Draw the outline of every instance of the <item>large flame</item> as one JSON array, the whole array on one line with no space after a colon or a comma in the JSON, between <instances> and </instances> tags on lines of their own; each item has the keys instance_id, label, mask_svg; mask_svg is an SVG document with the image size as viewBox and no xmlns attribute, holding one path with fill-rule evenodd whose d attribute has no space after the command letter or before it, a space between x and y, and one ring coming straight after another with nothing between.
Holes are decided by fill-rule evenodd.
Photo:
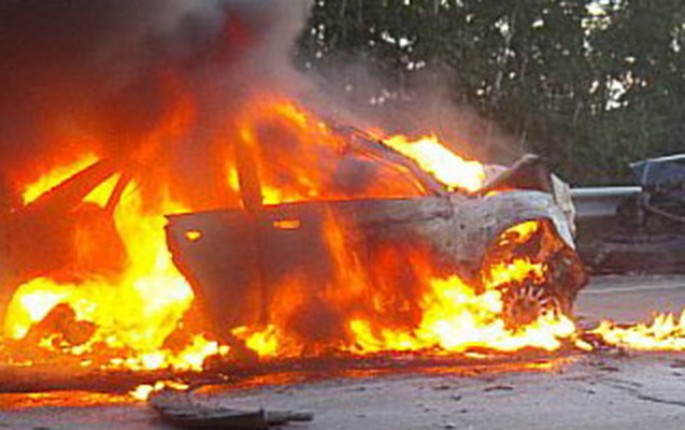
<instances>
[{"instance_id":1,"label":"large flame","mask_svg":"<svg viewBox=\"0 0 685 430\"><path fill-rule=\"evenodd\" d=\"M171 84L177 103L169 109L163 121L140 144L141 150L131 156L137 166L155 160L153 175L132 174L114 208L110 204L124 173L114 175L91 192L71 214L78 224L75 235L75 261L63 270L34 277L17 288L4 321L5 342L27 352L31 360L57 356L77 357L83 364L143 370L163 369L202 370L207 356L231 354L231 349L210 338L200 324L195 324L194 292L173 264L165 239L165 215L195 210L191 192L173 193L169 187L179 183L163 154L164 145L186 135L196 119L192 99ZM531 347L551 352L569 343L587 349L570 317L553 308L520 326L509 324L504 316L506 294L521 285L538 286L550 281L550 271L543 254L512 252L535 238L546 226L536 219L510 228L494 245L495 251L475 277L440 268L430 251L411 241L379 249L372 262L361 259L349 222L329 212L322 230L334 267L332 278L319 285L296 271L274 286L268 321L232 328L230 335L263 358L326 354L333 351L362 355L389 351L422 351L435 354L461 353L470 350L512 352ZM261 96L242 106L240 113L228 118L225 130L217 132L216 140L223 143L223 187L244 198L213 202L213 206L268 205L300 201L422 196L425 190L405 168L374 158L374 154L351 151L346 138L313 114L285 97ZM476 191L484 182L483 165L457 156L433 136L412 138L374 132L378 143L405 155L451 191ZM606 322L591 332L609 344L636 349L684 350L683 317L659 316L652 325L619 326ZM95 149L56 166L22 187L23 203L28 206L78 172L98 161ZM285 231L301 228L298 220L281 220L274 226ZM256 171L239 173L240 158L245 156ZM246 187L254 187L252 201L245 201ZM199 240L200 232L189 232L188 240ZM110 221L115 236L106 239ZM310 323L320 318L318 328Z\"/></svg>"},{"instance_id":2,"label":"large flame","mask_svg":"<svg viewBox=\"0 0 685 430\"><path fill-rule=\"evenodd\" d=\"M570 318L552 310L521 329L509 327L502 318L505 286L527 281L542 283L547 273L543 262L521 257L492 261L484 268L480 279L465 279L455 273L438 273L429 251L408 242L399 254L389 246L370 264L360 259L343 221L330 213L322 231L336 270L333 278L311 295L313 281L294 273L279 285L270 287L275 294L266 325L236 327L231 334L262 357L316 355L335 350L363 354L385 351L408 351L461 352L474 348L509 351L530 347L553 351L576 332ZM229 348L208 339L199 328L190 329L170 346L168 340L177 335L194 296L191 288L173 264L164 238L165 214L191 211L193 203L172 198L163 174L153 182L155 201L147 202L149 178L142 184L134 174L112 214L116 235L123 243L125 262L103 272L89 255L104 255L96 248L103 245L89 229L75 235L76 247L85 260L66 273L45 274L19 286L7 311L5 334L15 342L33 343L43 353L71 354L105 367L119 366L137 370L168 368L200 370L206 356L229 353ZM350 152L349 142L313 114L283 96L256 97L227 122L226 130L216 136L225 141L226 186L237 194L254 185L253 205L278 204L296 201L421 196L421 184L401 166L392 165L363 153ZM445 148L434 136L412 140L402 136L378 137L379 142L407 156L451 190L475 190L483 184L483 167L478 162L466 161ZM184 135L193 122L193 102L169 80L177 104L168 110L165 120L142 141L134 160L140 164L159 156L163 143ZM23 190L26 205L98 159L87 153L76 161L56 166ZM103 183L83 200L83 205L94 205L105 211L120 174ZM526 242L541 226L533 221L515 227L504 236L502 246ZM300 316L318 312L317 308L327 310L326 319L335 318L313 331ZM240 158L246 156L257 172L240 172L255 184L239 182ZM411 284L403 287L392 281L398 271L410 271ZM284 222L280 229L300 228ZM153 168L167 173L168 167L157 165Z\"/></svg>"},{"instance_id":3,"label":"large flame","mask_svg":"<svg viewBox=\"0 0 685 430\"><path fill-rule=\"evenodd\" d=\"M164 342L178 326L179 322L193 300L193 292L173 264L167 248L164 232L165 220L162 214L183 211L184 207L168 198L164 199L154 213L146 213L141 194L136 183L130 183L114 213L113 217L118 236L123 239L126 252L126 263L121 273L108 276L96 273L79 273L80 278L68 282L48 277L37 278L19 286L9 307L5 321L5 333L16 342L23 339L60 304L68 305L74 312L74 327L78 327L78 322L92 324L95 331L76 347L51 333L40 343L47 349L59 350L63 348L76 355L89 356L105 347L114 354L106 365L124 365L129 368L149 370L170 367L181 369L201 369L204 357L226 351L217 344L198 335L180 351L173 351L163 348ZM96 189L85 201L102 200L102 190ZM80 235L78 247L89 248L88 235ZM113 353L118 350L133 351L125 360ZM106 183L102 185L106 190L110 185Z\"/></svg>"},{"instance_id":4,"label":"large flame","mask_svg":"<svg viewBox=\"0 0 685 430\"><path fill-rule=\"evenodd\" d=\"M423 316L418 328L410 332L384 329L374 333L369 322L362 320L352 320L349 325L356 338L355 351L363 353L383 351L411 351L427 349L443 352L462 352L472 349L487 349L499 351L516 351L530 347L550 351L558 349L561 345L561 340L570 338L576 331L575 325L568 317L550 312L543 315L534 322L520 330L509 329L501 318L503 307L501 293L493 290L480 294L476 294L473 287L466 284L457 275L446 279L430 279L431 291L422 298Z\"/></svg>"},{"instance_id":5,"label":"large flame","mask_svg":"<svg viewBox=\"0 0 685 430\"><path fill-rule=\"evenodd\" d=\"M298 201L406 197L419 195L420 187L414 178L396 166L390 166L348 152L349 146L345 139L320 119L290 99L272 95L257 98L246 105L236 120L230 121L225 135L221 136L228 142L226 155L227 180L229 187L237 193L242 189L238 179L236 153L240 152L251 158L248 163L254 163L259 178L263 204L280 204Z\"/></svg>"},{"instance_id":6,"label":"large flame","mask_svg":"<svg viewBox=\"0 0 685 430\"><path fill-rule=\"evenodd\" d=\"M361 352L375 352L385 350L407 350L432 349L447 352L463 352L469 349L487 349L510 352L530 347L550 351L558 349L564 340L572 340L577 331L575 325L569 317L552 310L541 315L534 321L522 327L509 327L503 318L504 304L502 286L518 285L528 280L544 283L547 269L543 263L533 262L528 257L517 257L503 261L493 262L483 269L481 289L455 275L445 278L427 278L429 287L421 299L422 318L416 329L406 332L383 329L374 334L367 321L353 320L350 325L357 338L357 350ZM542 227L539 222L531 221L513 227L502 234L499 246L513 240L518 244L523 244Z\"/></svg>"},{"instance_id":7,"label":"large flame","mask_svg":"<svg viewBox=\"0 0 685 430\"><path fill-rule=\"evenodd\" d=\"M302 341L302 334L291 328L303 307L315 307L316 299L312 299L302 280L291 279L289 287L280 290L280 295L275 301L282 304L272 309L271 322L265 329L238 328L233 332L262 357L289 356L313 352L301 349L306 345L316 350L341 349L357 354L365 354L396 351L421 351L440 354L464 352L470 350L485 350L511 352L527 348L535 348L550 351L560 348L565 342L571 344L576 341L576 326L569 317L553 310L543 313L534 321L522 327L511 327L503 317L503 288L529 281L541 283L545 281L547 267L542 263L534 262L527 258L510 258L505 261L492 262L482 274L482 279L467 281L456 275L441 277L434 275L434 263L422 249L407 249L412 272L417 276L418 285L404 285L404 292L391 283L369 290L370 278L392 279L403 260L392 261L394 253L389 253L369 267L362 266L342 228L341 221L329 218L325 229L329 247L333 254L338 272L333 286L322 286L319 291L331 314L344 316L341 332L333 343L315 345L317 340ZM524 245L534 234L542 229L542 224L535 220L514 227L503 234L500 246ZM339 292L340 285L345 289Z\"/></svg>"}]
</instances>

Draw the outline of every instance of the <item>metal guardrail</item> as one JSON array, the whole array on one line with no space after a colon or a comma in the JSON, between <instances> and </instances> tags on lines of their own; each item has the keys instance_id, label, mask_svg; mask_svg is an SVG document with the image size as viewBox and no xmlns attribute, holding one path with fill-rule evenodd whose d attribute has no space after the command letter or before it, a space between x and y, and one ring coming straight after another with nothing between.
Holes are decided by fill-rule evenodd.
<instances>
[{"instance_id":1,"label":"metal guardrail","mask_svg":"<svg viewBox=\"0 0 685 430\"><path fill-rule=\"evenodd\" d=\"M636 197L642 192L642 187L638 186L618 186L614 187L595 187L575 188L571 189L571 195L576 211L576 219L608 217L614 216L620 203L627 198Z\"/></svg>"}]
</instances>

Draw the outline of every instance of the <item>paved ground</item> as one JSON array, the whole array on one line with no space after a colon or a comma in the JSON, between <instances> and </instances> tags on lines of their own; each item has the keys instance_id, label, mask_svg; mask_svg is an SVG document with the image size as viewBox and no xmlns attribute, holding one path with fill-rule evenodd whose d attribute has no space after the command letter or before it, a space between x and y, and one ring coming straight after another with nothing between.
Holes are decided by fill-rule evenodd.
<instances>
[{"instance_id":1,"label":"paved ground","mask_svg":"<svg viewBox=\"0 0 685 430\"><path fill-rule=\"evenodd\" d=\"M582 292L578 299L576 311L577 315L597 319L613 319L624 322L651 319L653 312L679 312L685 308L685 275L663 275L661 276L607 276L596 279Z\"/></svg>"},{"instance_id":2,"label":"paved ground","mask_svg":"<svg viewBox=\"0 0 685 430\"><path fill-rule=\"evenodd\" d=\"M291 427L311 430L326 429L568 429L685 429L685 354L636 354L628 356L591 354L556 359L516 367L516 372L508 368L475 369L468 373L447 370L442 374L418 374L370 379L332 380L311 384L227 392L216 389L206 396L207 401L247 408L256 407L305 410L316 414L315 421L308 425ZM122 400L83 393L58 393L53 395L21 396L0 396L0 428L100 429L165 429L146 405L102 404ZM685 306L685 276L665 277L607 277L595 280L579 299L577 312L586 319L611 318L624 322L647 318L655 311L677 311Z\"/></svg>"}]
</instances>

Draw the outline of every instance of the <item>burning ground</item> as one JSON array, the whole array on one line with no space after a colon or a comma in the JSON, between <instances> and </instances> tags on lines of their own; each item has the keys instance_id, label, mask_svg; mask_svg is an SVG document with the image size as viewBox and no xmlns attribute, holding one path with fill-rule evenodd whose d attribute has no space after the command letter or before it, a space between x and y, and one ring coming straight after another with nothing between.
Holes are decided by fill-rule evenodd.
<instances>
[{"instance_id":1,"label":"burning ground","mask_svg":"<svg viewBox=\"0 0 685 430\"><path fill-rule=\"evenodd\" d=\"M203 404L245 410L260 408L314 412L315 417L308 429L402 428L421 429L473 427L478 428L498 428L504 426L532 428L658 428L677 429L682 427L682 362L680 354L623 352L604 350L589 354L540 358L520 353L507 360L461 360L455 357L443 363L422 361L421 357L395 357L396 365L372 366L368 360L365 366L358 360L337 366L312 366L303 371L289 366L249 375L235 369L223 377L231 383L195 389L194 394ZM32 394L5 394L0 397L0 422L11 428L47 427L52 428L170 428L160 423L156 413L145 404L131 404L127 394L111 394L114 379L101 385L100 391L111 391L107 394L79 391ZM609 316L622 321L638 320L649 317L650 309L675 310L683 306L683 276L655 277L623 276L595 278L579 296L577 314L585 320Z\"/></svg>"}]
</instances>

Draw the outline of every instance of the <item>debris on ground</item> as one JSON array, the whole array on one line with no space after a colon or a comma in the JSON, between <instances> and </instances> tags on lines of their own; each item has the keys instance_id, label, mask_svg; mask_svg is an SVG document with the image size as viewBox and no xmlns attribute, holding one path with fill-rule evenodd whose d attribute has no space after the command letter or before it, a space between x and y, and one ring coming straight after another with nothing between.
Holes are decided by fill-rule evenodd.
<instances>
[{"instance_id":1,"label":"debris on ground","mask_svg":"<svg viewBox=\"0 0 685 430\"><path fill-rule=\"evenodd\" d=\"M271 428L285 425L294 422L308 422L313 420L313 414L300 412L286 411L269 411L261 409L251 410L237 409L203 402L194 397L192 392L171 390L163 390L150 397L149 402L158 413L164 422L181 428L206 429L253 430L267 430Z\"/></svg>"},{"instance_id":2,"label":"debris on ground","mask_svg":"<svg viewBox=\"0 0 685 430\"><path fill-rule=\"evenodd\" d=\"M493 385L495 386L490 386L483 389L484 392L501 391L513 391L515 387L508 385Z\"/></svg>"}]
</instances>

